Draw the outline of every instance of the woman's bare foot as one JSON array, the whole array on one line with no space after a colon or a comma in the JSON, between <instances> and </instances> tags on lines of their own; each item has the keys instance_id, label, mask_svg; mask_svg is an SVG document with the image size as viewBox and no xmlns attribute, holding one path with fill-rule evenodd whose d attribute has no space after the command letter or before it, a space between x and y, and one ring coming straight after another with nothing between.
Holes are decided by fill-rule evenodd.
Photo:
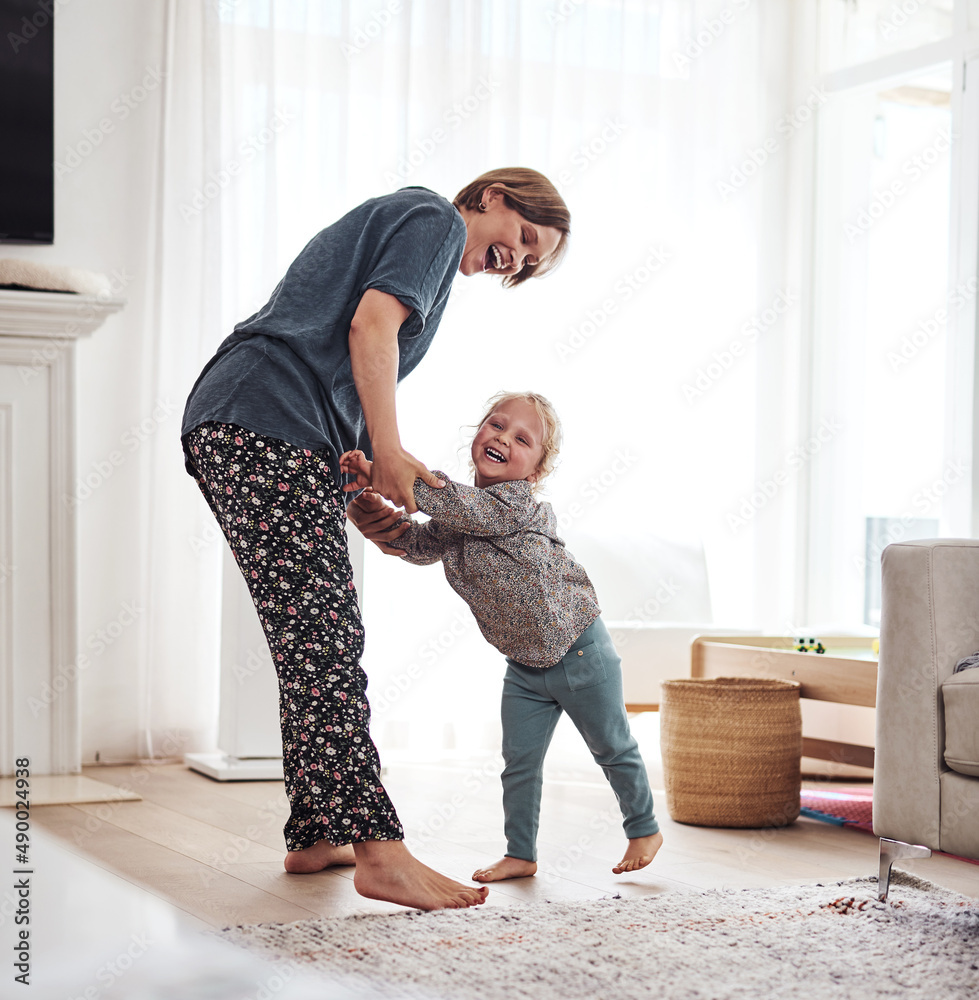
<instances>
[{"instance_id":1,"label":"woman's bare foot","mask_svg":"<svg viewBox=\"0 0 979 1000\"><path fill-rule=\"evenodd\" d=\"M636 871L648 865L653 859L663 843L663 834L658 832L653 835L629 840L623 859L611 871L616 874L627 872Z\"/></svg>"},{"instance_id":2,"label":"woman's bare foot","mask_svg":"<svg viewBox=\"0 0 979 1000\"><path fill-rule=\"evenodd\" d=\"M287 872L301 874L317 872L335 865L356 865L356 857L352 845L335 845L324 839L308 848L287 853L283 866Z\"/></svg>"},{"instance_id":3,"label":"woman's bare foot","mask_svg":"<svg viewBox=\"0 0 979 1000\"><path fill-rule=\"evenodd\" d=\"M538 868L536 862L526 860L505 855L501 860L486 868L477 870L473 875L472 880L480 882L489 882L514 878L534 876Z\"/></svg>"},{"instance_id":4,"label":"woman's bare foot","mask_svg":"<svg viewBox=\"0 0 979 1000\"><path fill-rule=\"evenodd\" d=\"M488 889L466 886L436 872L410 854L402 841L374 841L357 842L354 846L357 862L354 884L358 893L368 898L383 900L418 909L431 910L446 908L463 908L484 903Z\"/></svg>"}]
</instances>

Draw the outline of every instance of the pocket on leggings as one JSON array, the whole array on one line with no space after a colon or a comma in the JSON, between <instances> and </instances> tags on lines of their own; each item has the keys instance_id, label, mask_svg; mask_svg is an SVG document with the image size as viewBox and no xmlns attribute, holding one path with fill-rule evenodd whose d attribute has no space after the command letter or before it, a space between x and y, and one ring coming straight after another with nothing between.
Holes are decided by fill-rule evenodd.
<instances>
[{"instance_id":1,"label":"pocket on leggings","mask_svg":"<svg viewBox=\"0 0 979 1000\"><path fill-rule=\"evenodd\" d=\"M606 680L607 674L605 661L599 643L590 642L577 649L573 649L565 656L565 667L569 690L576 692L600 684Z\"/></svg>"}]
</instances>

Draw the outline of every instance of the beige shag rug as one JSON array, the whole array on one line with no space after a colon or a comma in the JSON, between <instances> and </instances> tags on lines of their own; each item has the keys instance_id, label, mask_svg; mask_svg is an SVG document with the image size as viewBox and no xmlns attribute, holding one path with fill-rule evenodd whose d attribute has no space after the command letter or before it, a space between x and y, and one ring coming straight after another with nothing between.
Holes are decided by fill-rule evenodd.
<instances>
[{"instance_id":1,"label":"beige shag rug","mask_svg":"<svg viewBox=\"0 0 979 1000\"><path fill-rule=\"evenodd\" d=\"M712 1000L795 998L802 1000L874 1000L879 997L924 1000L979 998L979 900L952 893L903 873L894 872L888 902L877 902L875 877L830 884L757 890L674 893L638 899L608 898L593 902L484 907L467 910L375 915L236 927L213 933L275 962L285 962L364 991L364 996L510 1000L514 998Z\"/></svg>"}]
</instances>

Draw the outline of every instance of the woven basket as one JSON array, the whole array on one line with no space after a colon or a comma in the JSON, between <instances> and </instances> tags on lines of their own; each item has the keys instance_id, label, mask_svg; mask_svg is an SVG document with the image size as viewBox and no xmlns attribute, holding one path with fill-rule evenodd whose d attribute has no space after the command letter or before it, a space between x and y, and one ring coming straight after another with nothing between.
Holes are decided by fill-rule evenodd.
<instances>
[{"instance_id":1,"label":"woven basket","mask_svg":"<svg viewBox=\"0 0 979 1000\"><path fill-rule=\"evenodd\" d=\"M667 805L671 817L678 822L711 827L767 827L788 825L798 817L800 809L801 714L798 682L769 679L727 677L710 679L682 679L663 682L660 709L661 745Z\"/></svg>"}]
</instances>

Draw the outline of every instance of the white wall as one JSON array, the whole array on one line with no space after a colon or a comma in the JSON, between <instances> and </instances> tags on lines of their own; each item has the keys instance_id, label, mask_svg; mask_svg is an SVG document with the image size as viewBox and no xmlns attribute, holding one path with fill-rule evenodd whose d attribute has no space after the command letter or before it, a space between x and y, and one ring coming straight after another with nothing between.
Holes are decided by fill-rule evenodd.
<instances>
[{"instance_id":1,"label":"white wall","mask_svg":"<svg viewBox=\"0 0 979 1000\"><path fill-rule=\"evenodd\" d=\"M129 304L78 347L78 472L88 483L78 493L79 648L91 662L81 675L83 761L132 758L146 753L140 734L144 721L140 660L141 643L145 642L146 562L141 556L138 528L147 500L139 469L146 456L139 444L146 434L166 435L174 440L174 463L180 463L179 428L183 399L156 401L142 384L153 360L146 356L146 320L152 307L149 262L152 247L155 170L153 139L160 125L165 2L158 0L73 0L57 5L55 45L56 169L55 244L51 247L0 246L0 255L86 268L113 276L115 293L124 296Z\"/></svg>"}]
</instances>

